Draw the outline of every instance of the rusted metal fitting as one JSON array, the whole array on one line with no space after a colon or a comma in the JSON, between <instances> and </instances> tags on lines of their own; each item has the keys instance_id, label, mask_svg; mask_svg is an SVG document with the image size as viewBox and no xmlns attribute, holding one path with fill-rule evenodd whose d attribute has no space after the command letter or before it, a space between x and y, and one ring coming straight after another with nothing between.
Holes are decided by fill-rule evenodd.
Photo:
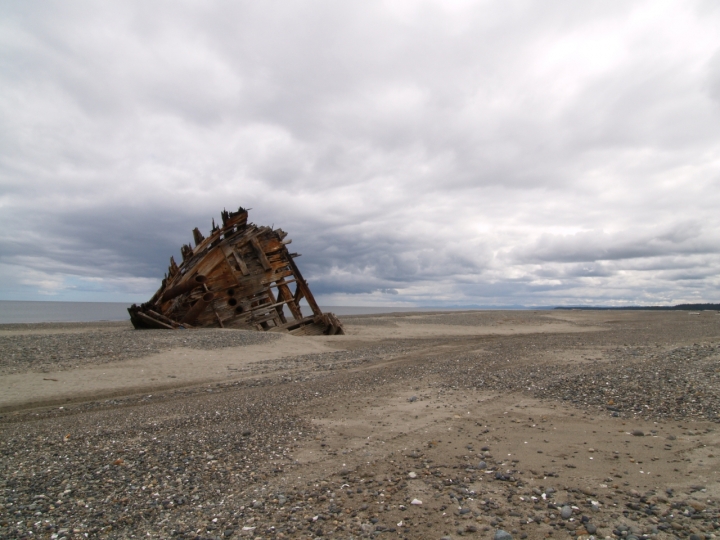
<instances>
[{"instance_id":1,"label":"rusted metal fitting","mask_svg":"<svg viewBox=\"0 0 720 540\"><path fill-rule=\"evenodd\" d=\"M213 292L207 292L193 305L183 318L181 322L190 324L194 322L197 318L211 303L215 296Z\"/></svg>"}]
</instances>

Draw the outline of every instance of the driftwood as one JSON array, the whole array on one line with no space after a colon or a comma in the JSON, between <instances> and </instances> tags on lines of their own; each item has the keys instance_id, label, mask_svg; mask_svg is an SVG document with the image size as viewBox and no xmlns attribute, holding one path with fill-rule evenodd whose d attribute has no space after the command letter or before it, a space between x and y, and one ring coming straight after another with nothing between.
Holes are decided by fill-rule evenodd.
<instances>
[{"instance_id":1,"label":"driftwood","mask_svg":"<svg viewBox=\"0 0 720 540\"><path fill-rule=\"evenodd\" d=\"M171 256L170 266L160 288L148 302L128 308L132 324L138 329L173 329L203 327L238 328L265 331L282 331L300 335L324 334L329 335L344 333L342 325L333 313L322 313L294 261L298 254L289 253L286 246L291 242L284 231L267 227L259 227L247 221L248 212L241 207L237 212L222 211L222 227L214 225L210 235L206 239L197 228L193 230L195 246L185 245L180 249L184 260L179 266ZM306 301L313 314L304 315L300 305L302 298Z\"/></svg>"}]
</instances>

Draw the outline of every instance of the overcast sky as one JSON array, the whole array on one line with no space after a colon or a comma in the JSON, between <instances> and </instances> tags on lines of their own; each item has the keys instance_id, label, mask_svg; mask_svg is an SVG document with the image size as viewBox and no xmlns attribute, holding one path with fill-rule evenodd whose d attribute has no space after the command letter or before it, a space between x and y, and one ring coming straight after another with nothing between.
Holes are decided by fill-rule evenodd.
<instances>
[{"instance_id":1,"label":"overcast sky","mask_svg":"<svg viewBox=\"0 0 720 540\"><path fill-rule=\"evenodd\" d=\"M287 230L300 267L321 305L614 305L720 301L720 4L716 1L382 1L94 2L38 2L25 0L0 3L0 300L146 301L157 288L169 262L197 225L206 234L222 208L251 207L250 221Z\"/></svg>"}]
</instances>

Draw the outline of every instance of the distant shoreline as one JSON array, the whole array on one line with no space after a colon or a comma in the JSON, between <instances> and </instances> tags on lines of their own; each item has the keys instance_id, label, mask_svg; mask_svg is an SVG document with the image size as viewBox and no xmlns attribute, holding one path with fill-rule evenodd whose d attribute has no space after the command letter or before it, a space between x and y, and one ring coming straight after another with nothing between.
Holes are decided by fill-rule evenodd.
<instances>
[{"instance_id":1,"label":"distant shoreline","mask_svg":"<svg viewBox=\"0 0 720 540\"><path fill-rule=\"evenodd\" d=\"M129 321L127 310L131 303L119 302L89 302L0 300L0 325L9 324L44 323L80 323ZM509 311L584 310L657 311L696 311L707 310L720 311L720 304L706 303L704 304L682 304L674 306L637 306L617 307L595 306L544 306L540 307L528 306L465 306L443 307L415 306L411 307L393 306L388 307L378 306L320 306L324 312L332 312L339 316L377 315L395 313L422 312L481 311Z\"/></svg>"},{"instance_id":2,"label":"distant shoreline","mask_svg":"<svg viewBox=\"0 0 720 540\"><path fill-rule=\"evenodd\" d=\"M681 304L673 306L634 306L614 307L592 306L559 306L552 309L558 310L616 310L635 311L639 310L648 311L668 311L672 310L689 311L701 311L705 310L720 311L720 304L706 303L702 304Z\"/></svg>"}]
</instances>

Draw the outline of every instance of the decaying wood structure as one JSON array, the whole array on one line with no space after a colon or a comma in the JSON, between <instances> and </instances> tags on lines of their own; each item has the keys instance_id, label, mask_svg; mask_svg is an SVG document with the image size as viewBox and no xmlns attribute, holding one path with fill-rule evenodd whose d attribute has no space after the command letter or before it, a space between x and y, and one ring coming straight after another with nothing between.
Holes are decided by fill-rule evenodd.
<instances>
[{"instance_id":1,"label":"decaying wood structure","mask_svg":"<svg viewBox=\"0 0 720 540\"><path fill-rule=\"evenodd\" d=\"M148 302L128 308L132 324L138 329L153 328L171 329L201 327L239 328L266 331L284 331L299 335L327 334L344 334L342 325L332 313L322 313L294 261L298 254L289 253L286 246L291 242L284 231L248 223L248 212L242 207L236 212L222 211L222 226L216 226L214 221L210 236L205 238L196 227L193 231L195 246L185 245L180 249L184 261L178 266L171 256L169 269L160 288ZM304 298L313 313L306 316L302 313L300 302Z\"/></svg>"}]
</instances>

